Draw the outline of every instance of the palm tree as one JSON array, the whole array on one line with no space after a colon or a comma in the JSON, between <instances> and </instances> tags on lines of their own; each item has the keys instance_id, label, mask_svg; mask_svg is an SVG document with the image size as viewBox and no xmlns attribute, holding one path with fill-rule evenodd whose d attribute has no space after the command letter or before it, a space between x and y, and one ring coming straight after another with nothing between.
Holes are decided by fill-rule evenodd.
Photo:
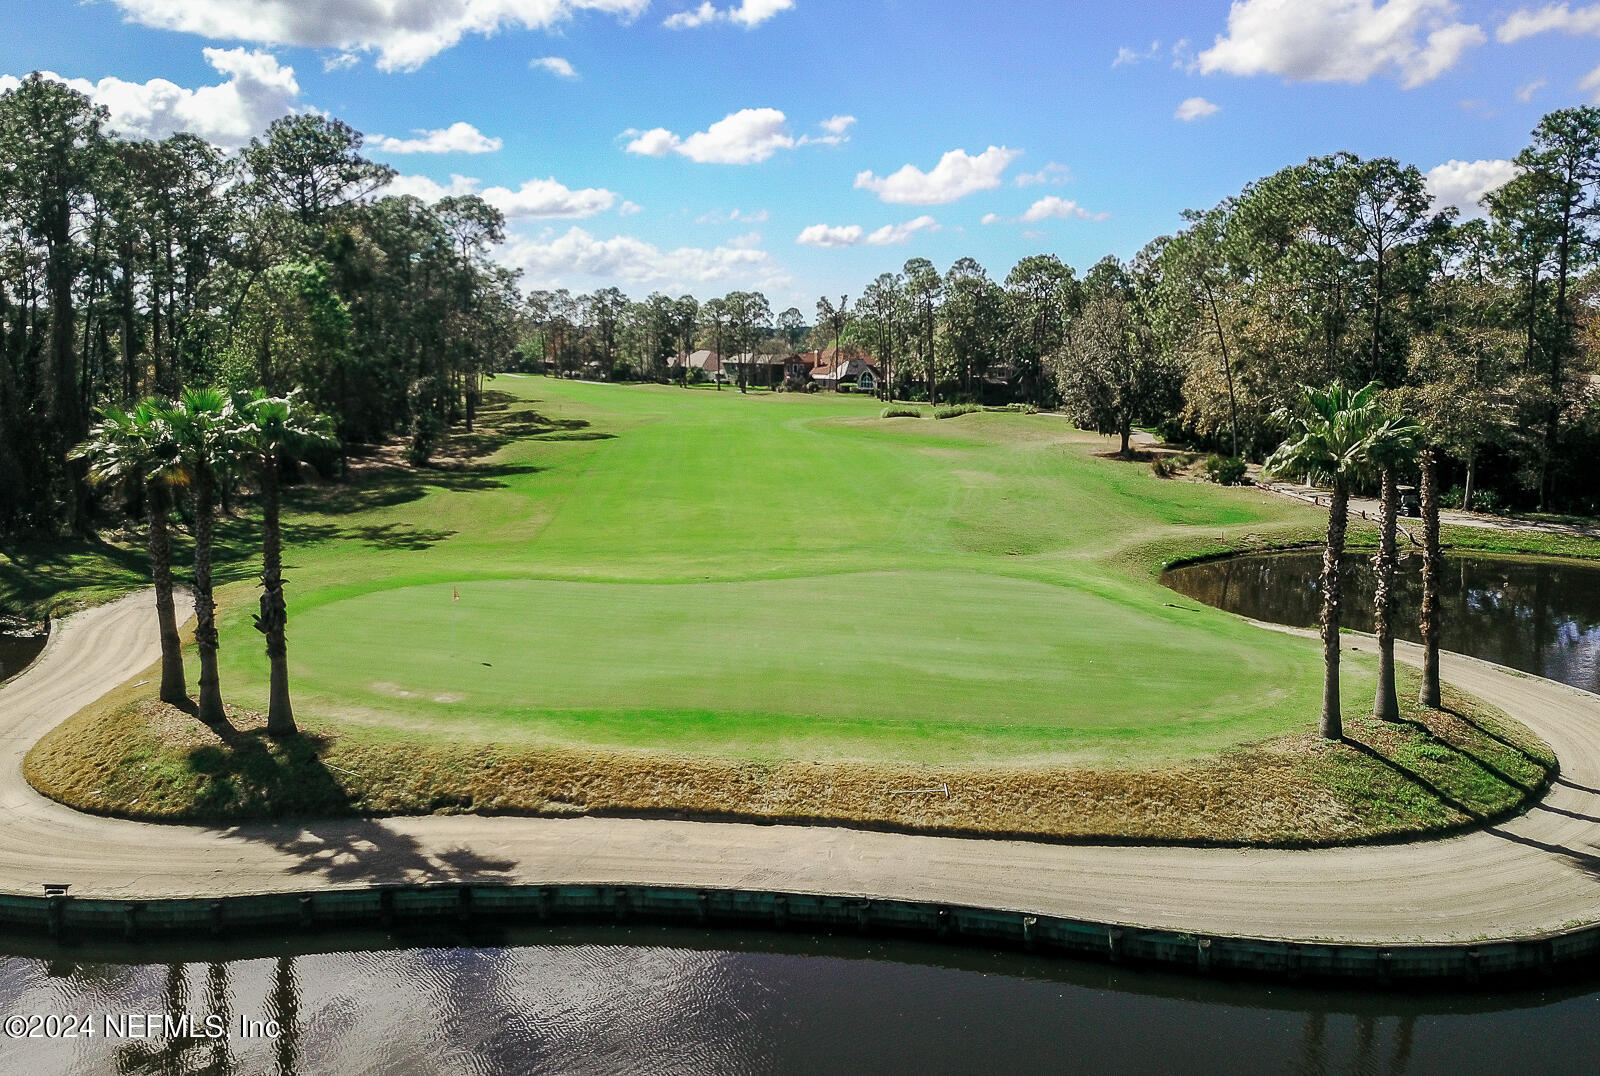
<instances>
[{"instance_id":1,"label":"palm tree","mask_svg":"<svg viewBox=\"0 0 1600 1076\"><path fill-rule=\"evenodd\" d=\"M313 410L297 389L279 398L258 390L237 395L229 404L228 428L242 456L252 456L258 464L263 515L262 532L262 595L254 626L265 636L270 668L270 680L267 734L280 737L296 734L288 686L286 652L287 609L283 594L281 543L279 470L283 463L300 460L311 448L334 443L331 420Z\"/></svg>"},{"instance_id":2,"label":"palm tree","mask_svg":"<svg viewBox=\"0 0 1600 1076\"><path fill-rule=\"evenodd\" d=\"M152 398L139 402L132 410L106 409L83 443L72 451L72 458L88 460L90 481L100 485L122 485L142 489L147 519L147 546L156 600L162 666L159 699L183 707L188 701L174 601L169 524L173 487L186 480L168 410L163 401Z\"/></svg>"},{"instance_id":3,"label":"palm tree","mask_svg":"<svg viewBox=\"0 0 1600 1076\"><path fill-rule=\"evenodd\" d=\"M217 667L218 635L216 627L212 575L212 551L218 486L234 464L235 449L225 417L229 398L219 389L186 389L168 415L178 443L180 461L192 492L194 513L194 584L197 624L195 634L201 668L199 683L198 717L208 725L220 725L226 720Z\"/></svg>"},{"instance_id":4,"label":"palm tree","mask_svg":"<svg viewBox=\"0 0 1600 1076\"><path fill-rule=\"evenodd\" d=\"M1439 543L1439 498L1434 447L1425 443L1419 454L1419 494L1423 528L1422 589L1420 628L1424 653L1419 701L1423 706L1436 709L1441 706L1439 671L1440 620L1439 613L1439 583L1442 561Z\"/></svg>"},{"instance_id":5,"label":"palm tree","mask_svg":"<svg viewBox=\"0 0 1600 1076\"><path fill-rule=\"evenodd\" d=\"M1395 683L1393 626L1391 620L1394 598L1394 579L1397 556L1396 537L1398 526L1398 472L1415 462L1423 430L1407 416L1393 416L1384 420L1372 434L1368 452L1370 464L1378 470L1381 490L1381 515L1379 547L1373 558L1375 580L1374 597L1374 632L1379 646L1380 666L1373 711L1374 720L1398 721L1399 707Z\"/></svg>"},{"instance_id":6,"label":"palm tree","mask_svg":"<svg viewBox=\"0 0 1600 1076\"><path fill-rule=\"evenodd\" d=\"M1368 468L1371 436L1382 420L1375 401L1379 387L1376 381L1353 393L1338 382L1323 391L1302 385L1300 412L1284 415L1292 433L1263 466L1268 473L1324 479L1331 484L1332 493L1321 580L1322 602L1320 626L1324 650L1325 676L1320 735L1336 741L1343 738L1339 688L1339 638L1342 592L1341 559L1344 550L1350 483Z\"/></svg>"}]
</instances>

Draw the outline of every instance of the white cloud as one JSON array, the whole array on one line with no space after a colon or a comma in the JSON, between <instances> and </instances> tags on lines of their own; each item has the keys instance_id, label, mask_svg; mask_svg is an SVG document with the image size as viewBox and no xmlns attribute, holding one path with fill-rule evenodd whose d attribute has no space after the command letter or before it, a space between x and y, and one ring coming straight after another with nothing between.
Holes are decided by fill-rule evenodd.
<instances>
[{"instance_id":1,"label":"white cloud","mask_svg":"<svg viewBox=\"0 0 1600 1076\"><path fill-rule=\"evenodd\" d=\"M836 226L817 224L806 227L799 233L796 242L800 244L826 248L838 248L858 245L863 240L864 230L860 225Z\"/></svg>"},{"instance_id":2,"label":"white cloud","mask_svg":"<svg viewBox=\"0 0 1600 1076\"><path fill-rule=\"evenodd\" d=\"M1049 219L1103 220L1108 218L1108 213L1091 213L1073 201L1052 195L1041 199L1032 204L1020 219L1025 223L1037 223Z\"/></svg>"},{"instance_id":3,"label":"white cloud","mask_svg":"<svg viewBox=\"0 0 1600 1076\"><path fill-rule=\"evenodd\" d=\"M856 188L874 191L885 202L900 204L929 205L949 203L976 192L1000 186L1002 172L1022 153L1003 147L990 146L982 154L971 156L961 149L947 151L931 171L924 172L909 163L886 177L879 177L869 170L858 173L854 184Z\"/></svg>"},{"instance_id":4,"label":"white cloud","mask_svg":"<svg viewBox=\"0 0 1600 1076\"><path fill-rule=\"evenodd\" d=\"M675 134L663 128L657 128L646 131L626 131L623 136L634 136L625 148L626 152L653 157L662 157L677 147L681 141Z\"/></svg>"},{"instance_id":5,"label":"white cloud","mask_svg":"<svg viewBox=\"0 0 1600 1076\"><path fill-rule=\"evenodd\" d=\"M631 201L625 200L618 208L618 214L621 216L629 216L637 214L643 211L643 207Z\"/></svg>"},{"instance_id":6,"label":"white cloud","mask_svg":"<svg viewBox=\"0 0 1600 1076\"><path fill-rule=\"evenodd\" d=\"M506 28L549 29L584 11L606 12L627 20L639 16L650 0L332 0L112 0L133 22L152 27L197 34L210 39L251 41L266 44L336 49L351 53L378 52L378 66L385 70L413 70L470 34L489 35Z\"/></svg>"},{"instance_id":7,"label":"white cloud","mask_svg":"<svg viewBox=\"0 0 1600 1076\"><path fill-rule=\"evenodd\" d=\"M793 8L793 0L744 0L736 6L720 10L707 0L703 0L697 7L671 14L663 22L664 26L671 29L689 29L720 21L727 21L751 29L781 12Z\"/></svg>"},{"instance_id":8,"label":"white cloud","mask_svg":"<svg viewBox=\"0 0 1600 1076\"><path fill-rule=\"evenodd\" d=\"M721 13L709 1L705 0L696 8L674 13L664 20L663 25L671 29L685 29L694 28L717 20Z\"/></svg>"},{"instance_id":9,"label":"white cloud","mask_svg":"<svg viewBox=\"0 0 1600 1076\"><path fill-rule=\"evenodd\" d=\"M531 60L529 66L535 69L541 69L564 79L573 80L579 77L577 71L569 61L562 57L556 56L546 56Z\"/></svg>"},{"instance_id":10,"label":"white cloud","mask_svg":"<svg viewBox=\"0 0 1600 1076\"><path fill-rule=\"evenodd\" d=\"M902 244L924 230L938 230L939 226L933 216L923 215L903 223L880 227L869 233L860 225L835 226L819 224L809 226L802 230L796 240L799 244L827 248L851 247L863 244L881 246Z\"/></svg>"},{"instance_id":11,"label":"white cloud","mask_svg":"<svg viewBox=\"0 0 1600 1076\"><path fill-rule=\"evenodd\" d=\"M939 226L933 216L923 215L910 221L896 225L885 225L866 235L865 242L870 245L894 245L907 242L919 232L926 230L938 230Z\"/></svg>"},{"instance_id":12,"label":"white cloud","mask_svg":"<svg viewBox=\"0 0 1600 1076\"><path fill-rule=\"evenodd\" d=\"M323 61L323 68L325 72L332 72L351 68L359 64L361 58L358 54L350 52L340 52L328 58Z\"/></svg>"},{"instance_id":13,"label":"white cloud","mask_svg":"<svg viewBox=\"0 0 1600 1076\"><path fill-rule=\"evenodd\" d=\"M397 197L410 195L430 204L445 197L475 194L479 192L480 182L476 179L460 175L452 175L450 185L443 185L427 177L418 175L396 175L381 193Z\"/></svg>"},{"instance_id":14,"label":"white cloud","mask_svg":"<svg viewBox=\"0 0 1600 1076\"><path fill-rule=\"evenodd\" d=\"M1484 215L1480 203L1483 196L1499 188L1518 174L1517 166L1511 161L1499 159L1464 161L1452 159L1428 171L1425 178L1428 190L1438 207L1453 206L1469 217Z\"/></svg>"},{"instance_id":15,"label":"white cloud","mask_svg":"<svg viewBox=\"0 0 1600 1076\"><path fill-rule=\"evenodd\" d=\"M724 245L711 248L682 247L666 251L636 237L621 235L602 239L575 225L562 235L547 233L538 237L517 237L500 249L500 261L524 272L527 287L565 286L583 281L688 288L708 283L732 281L765 288L782 287L789 279L766 251L753 246Z\"/></svg>"},{"instance_id":16,"label":"white cloud","mask_svg":"<svg viewBox=\"0 0 1600 1076\"><path fill-rule=\"evenodd\" d=\"M752 164L766 160L778 150L794 148L799 143L788 130L785 114L773 108L742 109L714 123L706 130L682 137L662 127L641 132L633 130L623 132L624 137L632 136L625 148L626 152L655 157L675 152L699 163Z\"/></svg>"},{"instance_id":17,"label":"white cloud","mask_svg":"<svg viewBox=\"0 0 1600 1076\"><path fill-rule=\"evenodd\" d=\"M1140 51L1124 46L1120 47L1112 63L1112 67L1131 65L1153 59L1160 54L1160 41L1152 41L1147 50Z\"/></svg>"},{"instance_id":18,"label":"white cloud","mask_svg":"<svg viewBox=\"0 0 1600 1076\"><path fill-rule=\"evenodd\" d=\"M706 224L723 222L746 223L765 223L770 217L770 212L765 209L746 211L736 209L724 214L719 211L706 213L696 218L695 222L699 224Z\"/></svg>"},{"instance_id":19,"label":"white cloud","mask_svg":"<svg viewBox=\"0 0 1600 1076\"><path fill-rule=\"evenodd\" d=\"M1003 222L1003 218L992 212L988 212L980 219L980 224L986 226L998 224Z\"/></svg>"},{"instance_id":20,"label":"white cloud","mask_svg":"<svg viewBox=\"0 0 1600 1076\"><path fill-rule=\"evenodd\" d=\"M1600 98L1600 67L1597 67L1586 75L1579 83L1579 88L1590 94L1592 99Z\"/></svg>"},{"instance_id":21,"label":"white cloud","mask_svg":"<svg viewBox=\"0 0 1600 1076\"><path fill-rule=\"evenodd\" d=\"M454 174L448 187L427 177L402 175L393 179L384 192L395 196L409 194L431 203L444 197L476 194L503 213L508 220L535 219L587 218L617 206L618 196L610 190L596 188L570 189L552 178L527 180L515 190L502 186L493 186L483 190L480 180ZM633 203L624 201L617 211L622 215L631 215L641 209Z\"/></svg>"},{"instance_id":22,"label":"white cloud","mask_svg":"<svg viewBox=\"0 0 1600 1076\"><path fill-rule=\"evenodd\" d=\"M1538 78L1518 88L1515 92L1517 100L1525 103L1530 101L1535 92L1547 85L1547 80L1543 78Z\"/></svg>"},{"instance_id":23,"label":"white cloud","mask_svg":"<svg viewBox=\"0 0 1600 1076\"><path fill-rule=\"evenodd\" d=\"M448 153L479 154L498 151L503 147L502 139L485 136L473 125L463 122L457 122L446 128L430 130L418 129L412 133L418 137L399 139L383 135L373 135L367 140L366 147L377 152L402 155L413 154L444 154Z\"/></svg>"},{"instance_id":24,"label":"white cloud","mask_svg":"<svg viewBox=\"0 0 1600 1076\"><path fill-rule=\"evenodd\" d=\"M516 191L503 187L491 187L483 191L483 199L502 211L508 219L553 218L585 218L612 208L617 203L617 195L610 190L593 188L572 190L552 178L525 181Z\"/></svg>"},{"instance_id":25,"label":"white cloud","mask_svg":"<svg viewBox=\"0 0 1600 1076\"><path fill-rule=\"evenodd\" d=\"M1071 170L1065 165L1055 162L1050 162L1036 172L1020 174L1015 178L1015 184L1020 188L1044 184L1059 185L1068 182L1072 177Z\"/></svg>"},{"instance_id":26,"label":"white cloud","mask_svg":"<svg viewBox=\"0 0 1600 1076\"><path fill-rule=\"evenodd\" d=\"M95 83L42 71L44 77L66 84L107 108L113 129L130 138L159 139L180 131L191 133L228 149L242 146L282 115L296 110L300 92L293 68L282 66L270 53L241 49L224 50L209 48L202 51L208 63L227 80L221 84L188 89L161 78L139 84L108 76ZM20 82L15 76L0 76L0 91L11 89Z\"/></svg>"},{"instance_id":27,"label":"white cloud","mask_svg":"<svg viewBox=\"0 0 1600 1076\"><path fill-rule=\"evenodd\" d=\"M1507 18L1497 29L1496 36L1500 42L1509 44L1540 33L1555 32L1570 34L1600 34L1600 4L1574 10L1566 3L1548 5L1538 10L1520 9Z\"/></svg>"},{"instance_id":28,"label":"white cloud","mask_svg":"<svg viewBox=\"0 0 1600 1076\"><path fill-rule=\"evenodd\" d=\"M1466 51L1485 42L1486 36L1478 25L1451 21L1457 7L1452 0L1235 0L1230 10L1226 35L1219 35L1212 46L1197 57L1201 73L1245 75L1277 74L1291 81L1325 81L1362 82L1378 74L1394 73L1405 89L1425 84L1452 66Z\"/></svg>"},{"instance_id":29,"label":"white cloud","mask_svg":"<svg viewBox=\"0 0 1600 1076\"><path fill-rule=\"evenodd\" d=\"M818 124L824 133L820 135L806 135L799 140L800 144L816 144L837 145L849 141L848 128L856 122L856 117L847 115L836 115Z\"/></svg>"},{"instance_id":30,"label":"white cloud","mask_svg":"<svg viewBox=\"0 0 1600 1076\"><path fill-rule=\"evenodd\" d=\"M1174 114L1175 119L1185 122L1191 122L1214 114L1219 111L1219 106L1202 97L1197 96L1186 99L1179 105Z\"/></svg>"}]
</instances>

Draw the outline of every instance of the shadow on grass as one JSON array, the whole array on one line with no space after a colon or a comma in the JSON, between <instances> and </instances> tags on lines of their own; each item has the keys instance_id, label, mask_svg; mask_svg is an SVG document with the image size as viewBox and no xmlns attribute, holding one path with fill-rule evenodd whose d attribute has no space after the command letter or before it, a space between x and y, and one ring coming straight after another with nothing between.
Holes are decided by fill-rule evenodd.
<instances>
[{"instance_id":1,"label":"shadow on grass","mask_svg":"<svg viewBox=\"0 0 1600 1076\"><path fill-rule=\"evenodd\" d=\"M222 830L227 836L268 845L297 861L286 870L293 875L316 875L328 884L486 880L505 876L517 866L515 860L486 857L463 847L431 852L415 838L375 819L352 817L360 809L349 788L320 757L327 745L327 738L306 732L281 740L271 740L261 730L239 731L230 725L216 730L223 743L192 748L187 760L191 769L208 777L204 791L196 796L196 813L209 816L251 814L267 817L303 816L319 820L233 826Z\"/></svg>"},{"instance_id":2,"label":"shadow on grass","mask_svg":"<svg viewBox=\"0 0 1600 1076\"><path fill-rule=\"evenodd\" d=\"M1421 722L1402 718L1394 724L1409 726L1416 730L1426 741L1448 749L1466 761L1476 766L1503 784L1516 788L1526 795L1533 794L1535 786L1510 775L1482 757L1446 739ZM1506 741L1485 732L1486 736L1513 750L1517 749ZM1544 764L1518 750L1524 757L1542 768ZM1482 728L1472 721L1462 718L1465 723L1483 732Z\"/></svg>"},{"instance_id":3,"label":"shadow on grass","mask_svg":"<svg viewBox=\"0 0 1600 1076\"><path fill-rule=\"evenodd\" d=\"M431 529L418 527L412 524L391 522L386 524L350 528L344 532L345 536L357 538L365 544L373 548L393 550L424 550L457 534L454 530Z\"/></svg>"},{"instance_id":4,"label":"shadow on grass","mask_svg":"<svg viewBox=\"0 0 1600 1076\"><path fill-rule=\"evenodd\" d=\"M1347 737L1343 742L1410 781L1445 805L1478 823L1489 822L1490 816L1462 802L1412 768L1364 743ZM1498 838L1563 858L1593 878L1600 880L1600 856L1592 846L1576 847L1544 841L1508 830L1502 825L1487 825L1483 831ZM1477 764L1487 772L1530 795L1537 791L1506 777L1498 770L1475 755L1442 739L1435 734L1430 734L1431 742L1439 743ZM1546 811L1582 821L1600 822L1593 817L1533 802L1531 809ZM1454 715L1511 749L1520 750L1459 714ZM1553 782L1590 792L1595 791L1554 776ZM1408 725L1427 731L1425 726L1413 721L1403 721Z\"/></svg>"},{"instance_id":5,"label":"shadow on grass","mask_svg":"<svg viewBox=\"0 0 1600 1076\"><path fill-rule=\"evenodd\" d=\"M1508 749L1515 752L1531 763L1541 766L1545 765L1544 761L1521 746L1481 724L1468 715L1448 706L1440 706L1441 711L1449 714L1475 730L1480 734L1499 743Z\"/></svg>"},{"instance_id":6,"label":"shadow on grass","mask_svg":"<svg viewBox=\"0 0 1600 1076\"><path fill-rule=\"evenodd\" d=\"M1346 745L1386 767L1407 780L1415 784L1441 803L1467 818L1481 822L1486 818L1482 813L1459 800L1413 769L1386 755L1367 744L1351 738L1347 735L1343 741Z\"/></svg>"},{"instance_id":7,"label":"shadow on grass","mask_svg":"<svg viewBox=\"0 0 1600 1076\"><path fill-rule=\"evenodd\" d=\"M488 392L482 400L476 431L451 433L446 442L448 456L432 467L377 466L342 482L293 486L284 491L283 541L288 550L330 540L354 540L384 551L420 551L453 537L455 532L401 523L344 526L315 516L347 516L418 501L433 491L472 492L506 488L510 479L541 473L545 468L526 463L495 463L481 460L516 440L581 441L609 439L615 435L596 430L584 419L546 417L523 400L504 392ZM0 615L42 617L57 596L77 591L116 592L148 584L149 566L141 528L137 525L117 542L94 538L40 539L8 543L0 562ZM216 522L212 571L217 586L255 577L260 546L260 521L253 512L223 514ZM173 528L175 569L186 579L193 556L187 522Z\"/></svg>"},{"instance_id":8,"label":"shadow on grass","mask_svg":"<svg viewBox=\"0 0 1600 1076\"><path fill-rule=\"evenodd\" d=\"M149 560L142 544L118 544L95 537L84 539L38 539L7 541L0 562L0 614L14 614L48 604L52 598L64 591L78 589L110 589L141 585L149 578Z\"/></svg>"}]
</instances>

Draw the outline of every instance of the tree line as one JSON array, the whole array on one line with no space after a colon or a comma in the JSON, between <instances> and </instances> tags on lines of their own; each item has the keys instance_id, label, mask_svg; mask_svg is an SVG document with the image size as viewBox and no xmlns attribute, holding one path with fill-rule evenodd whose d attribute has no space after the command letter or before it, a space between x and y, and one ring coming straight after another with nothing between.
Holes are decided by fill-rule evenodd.
<instances>
[{"instance_id":1,"label":"tree line","mask_svg":"<svg viewBox=\"0 0 1600 1076\"><path fill-rule=\"evenodd\" d=\"M126 140L109 131L107 113L78 92L36 74L0 97L0 533L88 531L105 510L87 480L88 462L71 456L99 412L152 396L172 400L190 385L260 390L277 398L301 388L312 407L331 418L338 443L371 442L404 432L416 457L424 459L448 423L472 421L483 374L500 365L516 344L521 302L513 274L487 258L505 228L499 211L473 196L446 198L430 206L415 198L381 196L394 172L362 155L362 135L337 120L313 114L284 117L232 156L194 136L179 134L161 141ZM324 464L338 464L338 449L327 449Z\"/></svg>"},{"instance_id":2,"label":"tree line","mask_svg":"<svg viewBox=\"0 0 1600 1076\"><path fill-rule=\"evenodd\" d=\"M1600 218L1600 108L1572 108L1545 116L1516 160L1517 174L1469 219L1434 205L1418 168L1344 153L1310 159L1253 182L1124 261L1108 256L1082 275L1051 253L1024 257L1001 279L968 257L942 271L920 256L849 294L778 312L759 290L708 298L657 293L635 301L618 288L528 291L489 255L504 236L504 217L477 196L447 197L433 204L383 193L394 171L362 156L362 134L327 116L285 116L236 155L182 134L157 142L120 139L86 96L33 75L0 98L0 533L88 531L107 510L70 454L100 410L207 384L283 395L299 387L345 446L403 436L413 460L426 461L449 425L473 423L486 373L513 367L604 379L689 377L671 358L704 347L725 356L856 346L876 357L886 397L1062 406L1084 425L1128 440L1133 425L1159 424L1166 436L1231 456L1262 460L1289 432L1281 416L1303 385L1378 383L1428 426L1449 501L1466 505L1600 511L1600 476L1578 464L1600 449L1600 423L1592 406L1596 223ZM339 449L327 449L318 465L338 467ZM744 389L749 362L734 367Z\"/></svg>"}]
</instances>

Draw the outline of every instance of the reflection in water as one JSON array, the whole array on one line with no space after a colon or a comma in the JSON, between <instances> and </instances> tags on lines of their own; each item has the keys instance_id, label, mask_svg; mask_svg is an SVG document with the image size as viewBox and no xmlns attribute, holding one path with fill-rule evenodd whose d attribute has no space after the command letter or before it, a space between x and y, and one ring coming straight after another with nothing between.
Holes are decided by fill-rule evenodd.
<instances>
[{"instance_id":1,"label":"reflection in water","mask_svg":"<svg viewBox=\"0 0 1600 1076\"><path fill-rule=\"evenodd\" d=\"M1442 578L1443 647L1594 691L1600 689L1600 566L1581 563L1458 556L1448 556ZM1320 551L1243 556L1176 568L1163 575L1164 584L1201 602L1258 620L1314 628L1320 615ZM1371 631L1373 581L1370 563L1360 556L1345 560L1344 627ZM1399 614L1395 621L1398 636L1416 641L1421 588L1420 555L1404 555L1396 578Z\"/></svg>"},{"instance_id":2,"label":"reflection in water","mask_svg":"<svg viewBox=\"0 0 1600 1076\"><path fill-rule=\"evenodd\" d=\"M705 934L616 928L517 935L520 944L370 950L367 935L338 940L351 951L218 959L216 951L166 952L172 963L73 962L64 958L0 957L0 1005L7 1014L157 1012L222 1017L233 1034L223 1039L163 1033L142 1041L21 1039L4 1042L5 1071L22 1073L299 1074L606 1072L796 1073L826 1071L976 1071L1414 1073L1588 1070L1600 994L1527 993L1494 997L1383 995L1241 985L1005 954L907 944L750 934ZM277 1039L238 1035L240 1018L278 1020ZM139 961L139 949L123 948L121 958Z\"/></svg>"}]
</instances>

